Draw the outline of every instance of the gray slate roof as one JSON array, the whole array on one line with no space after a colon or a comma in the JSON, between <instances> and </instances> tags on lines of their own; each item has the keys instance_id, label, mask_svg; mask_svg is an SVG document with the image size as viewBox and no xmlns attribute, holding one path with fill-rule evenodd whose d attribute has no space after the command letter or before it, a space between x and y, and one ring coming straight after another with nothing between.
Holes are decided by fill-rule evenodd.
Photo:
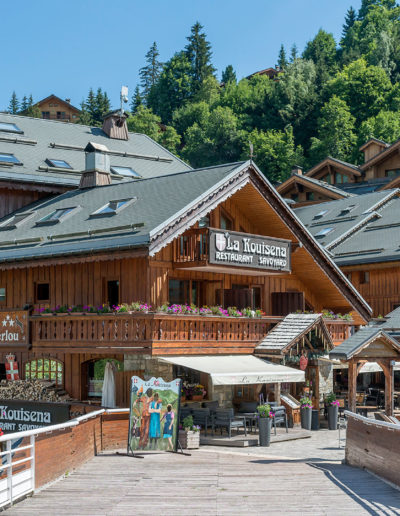
<instances>
[{"instance_id":1,"label":"gray slate roof","mask_svg":"<svg viewBox=\"0 0 400 516\"><path fill-rule=\"evenodd\" d=\"M400 344L391 337L389 333L385 332L382 328L378 328L374 326L369 326L362 328L335 348L329 353L330 358L335 359L341 359L348 360L362 348L370 342L382 337L387 339L392 342L392 344L400 350Z\"/></svg>"},{"instance_id":2,"label":"gray slate roof","mask_svg":"<svg viewBox=\"0 0 400 516\"><path fill-rule=\"evenodd\" d=\"M1 229L1 224L5 223L15 214L7 216L0 220L0 262L12 261L24 259L103 251L114 249L127 249L139 246L148 246L153 232L193 202L206 196L209 190L243 166L244 162L236 163L166 175L155 178L134 180L120 184L93 188L72 190L53 198L37 202L14 213L33 213L32 217L22 222L14 229ZM114 215L91 217L91 214L113 200L134 199ZM78 208L59 222L51 225L36 225L36 222L60 208Z\"/></svg>"},{"instance_id":3,"label":"gray slate roof","mask_svg":"<svg viewBox=\"0 0 400 516\"><path fill-rule=\"evenodd\" d=\"M324 229L333 228L333 230L324 236L316 238L331 254L338 266L396 260L400 259L400 190L394 189L359 196L348 199L327 202L295 209L296 214L314 236ZM326 209L327 213L320 215Z\"/></svg>"},{"instance_id":4,"label":"gray slate roof","mask_svg":"<svg viewBox=\"0 0 400 516\"><path fill-rule=\"evenodd\" d=\"M324 188L334 193L346 198L351 197L353 197L354 194L347 192L336 186L330 184L324 181L319 180L312 177L309 177L305 175L300 176L300 177L310 183Z\"/></svg>"},{"instance_id":5,"label":"gray slate roof","mask_svg":"<svg viewBox=\"0 0 400 516\"><path fill-rule=\"evenodd\" d=\"M388 314L382 319L375 319L371 325L372 326L383 330L388 333L393 337L399 338L400 334L400 306Z\"/></svg>"},{"instance_id":6,"label":"gray slate roof","mask_svg":"<svg viewBox=\"0 0 400 516\"><path fill-rule=\"evenodd\" d=\"M144 134L129 133L129 140L110 139L101 128L57 121L33 118L15 115L0 113L0 122L16 124L24 134L11 133L0 130L0 153L14 154L24 165L4 166L0 165L0 181L6 181L51 184L70 187L79 186L80 173L85 167L85 154L83 150L90 140L107 146L108 150L145 156L152 156L154 159L148 159L115 155L110 155L111 166L131 167L143 177L147 178L191 170L191 167ZM73 170L40 170L39 167L50 167L45 159L59 159L67 161L71 166ZM82 150L62 148L53 148L52 144L81 147ZM119 183L127 180L113 176L113 182ZM158 157L169 161L158 161ZM33 141L38 143L22 143L28 141Z\"/></svg>"},{"instance_id":7,"label":"gray slate roof","mask_svg":"<svg viewBox=\"0 0 400 516\"><path fill-rule=\"evenodd\" d=\"M316 313L308 314L295 313L288 315L269 332L260 342L255 349L256 352L278 352L283 350L287 347L294 343L302 336L308 333L315 324L321 319L322 319L321 314Z\"/></svg>"}]
</instances>

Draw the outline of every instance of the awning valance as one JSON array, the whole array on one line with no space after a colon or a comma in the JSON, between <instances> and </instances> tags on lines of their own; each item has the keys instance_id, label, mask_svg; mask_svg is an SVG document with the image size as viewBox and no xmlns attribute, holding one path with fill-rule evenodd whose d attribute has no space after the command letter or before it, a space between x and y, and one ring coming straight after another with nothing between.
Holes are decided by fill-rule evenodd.
<instances>
[{"instance_id":1,"label":"awning valance","mask_svg":"<svg viewBox=\"0 0 400 516\"><path fill-rule=\"evenodd\" d=\"M303 371L265 361L252 355L243 355L217 356L191 356L159 357L165 361L177 365L193 369L202 372L210 374L212 381L214 385L235 385L248 384L305 382L305 375Z\"/></svg>"}]
</instances>

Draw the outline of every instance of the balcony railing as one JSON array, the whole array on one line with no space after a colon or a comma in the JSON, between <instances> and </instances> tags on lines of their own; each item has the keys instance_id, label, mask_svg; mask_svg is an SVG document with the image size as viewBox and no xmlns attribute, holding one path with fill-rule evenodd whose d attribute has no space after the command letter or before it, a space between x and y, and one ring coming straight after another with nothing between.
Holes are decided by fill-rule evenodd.
<instances>
[{"instance_id":1,"label":"balcony railing","mask_svg":"<svg viewBox=\"0 0 400 516\"><path fill-rule=\"evenodd\" d=\"M354 323L353 321L324 319L324 321L331 335L334 346L337 346L352 335L353 327Z\"/></svg>"},{"instance_id":2,"label":"balcony railing","mask_svg":"<svg viewBox=\"0 0 400 516\"><path fill-rule=\"evenodd\" d=\"M76 315L64 314L32 317L32 342L33 350L40 348L42 351L52 349L66 350L108 352L112 349L116 352L143 352L155 355L176 354L211 354L252 353L256 345L282 317L245 318L160 314L125 313L121 314Z\"/></svg>"},{"instance_id":3,"label":"balcony railing","mask_svg":"<svg viewBox=\"0 0 400 516\"><path fill-rule=\"evenodd\" d=\"M199 262L208 260L209 250L208 228L200 228L196 229L193 229L187 232L183 235L175 240L173 244L173 261L177 263Z\"/></svg>"},{"instance_id":4,"label":"balcony railing","mask_svg":"<svg viewBox=\"0 0 400 516\"><path fill-rule=\"evenodd\" d=\"M69 114L59 115L53 113L47 114L42 113L42 118L44 119L57 120L66 121L70 121L71 117Z\"/></svg>"}]
</instances>

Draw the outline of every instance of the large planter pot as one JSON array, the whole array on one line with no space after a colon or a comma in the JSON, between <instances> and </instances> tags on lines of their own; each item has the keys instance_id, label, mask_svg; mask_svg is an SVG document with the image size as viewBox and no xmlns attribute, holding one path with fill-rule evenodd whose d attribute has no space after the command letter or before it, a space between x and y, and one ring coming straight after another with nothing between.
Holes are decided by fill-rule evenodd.
<instances>
[{"instance_id":1,"label":"large planter pot","mask_svg":"<svg viewBox=\"0 0 400 516\"><path fill-rule=\"evenodd\" d=\"M201 394L199 395L192 395L191 400L194 401L202 401L203 399L203 395Z\"/></svg>"},{"instance_id":2,"label":"large planter pot","mask_svg":"<svg viewBox=\"0 0 400 516\"><path fill-rule=\"evenodd\" d=\"M329 405L328 408L328 429L331 430L337 430L338 414L338 406L336 405Z\"/></svg>"},{"instance_id":3,"label":"large planter pot","mask_svg":"<svg viewBox=\"0 0 400 516\"><path fill-rule=\"evenodd\" d=\"M312 416L312 408L306 408L306 407L300 409L301 419L301 426L302 428L307 430L311 430Z\"/></svg>"},{"instance_id":4,"label":"large planter pot","mask_svg":"<svg viewBox=\"0 0 400 516\"><path fill-rule=\"evenodd\" d=\"M198 449L200 445L200 432L181 430L179 432L179 441L183 449Z\"/></svg>"},{"instance_id":5,"label":"large planter pot","mask_svg":"<svg viewBox=\"0 0 400 516\"><path fill-rule=\"evenodd\" d=\"M269 447L270 445L271 428L272 420L271 418L261 418L260 416L259 421L259 445L262 446Z\"/></svg>"}]
</instances>

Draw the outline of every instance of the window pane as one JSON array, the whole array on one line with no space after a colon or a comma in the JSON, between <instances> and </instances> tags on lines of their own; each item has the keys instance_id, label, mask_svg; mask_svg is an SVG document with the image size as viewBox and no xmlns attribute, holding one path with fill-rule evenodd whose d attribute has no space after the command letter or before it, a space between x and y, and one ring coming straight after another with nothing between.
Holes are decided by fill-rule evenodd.
<instances>
[{"instance_id":1,"label":"window pane","mask_svg":"<svg viewBox=\"0 0 400 516\"><path fill-rule=\"evenodd\" d=\"M10 123L0 122L0 131L12 132L17 133L23 133L23 132L16 124Z\"/></svg>"},{"instance_id":2,"label":"window pane","mask_svg":"<svg viewBox=\"0 0 400 516\"><path fill-rule=\"evenodd\" d=\"M137 172L130 167L115 166L111 166L111 170L113 173L125 176L138 177L142 177Z\"/></svg>"},{"instance_id":3,"label":"window pane","mask_svg":"<svg viewBox=\"0 0 400 516\"><path fill-rule=\"evenodd\" d=\"M6 301L6 288L2 287L0 287L0 301Z\"/></svg>"},{"instance_id":4,"label":"window pane","mask_svg":"<svg viewBox=\"0 0 400 516\"><path fill-rule=\"evenodd\" d=\"M63 160L53 159L49 159L46 161L48 161L50 165L59 168L63 168L72 169L71 165L67 162Z\"/></svg>"},{"instance_id":5,"label":"window pane","mask_svg":"<svg viewBox=\"0 0 400 516\"><path fill-rule=\"evenodd\" d=\"M20 161L12 154L4 153L0 153L0 162L7 163L20 163Z\"/></svg>"}]
</instances>

